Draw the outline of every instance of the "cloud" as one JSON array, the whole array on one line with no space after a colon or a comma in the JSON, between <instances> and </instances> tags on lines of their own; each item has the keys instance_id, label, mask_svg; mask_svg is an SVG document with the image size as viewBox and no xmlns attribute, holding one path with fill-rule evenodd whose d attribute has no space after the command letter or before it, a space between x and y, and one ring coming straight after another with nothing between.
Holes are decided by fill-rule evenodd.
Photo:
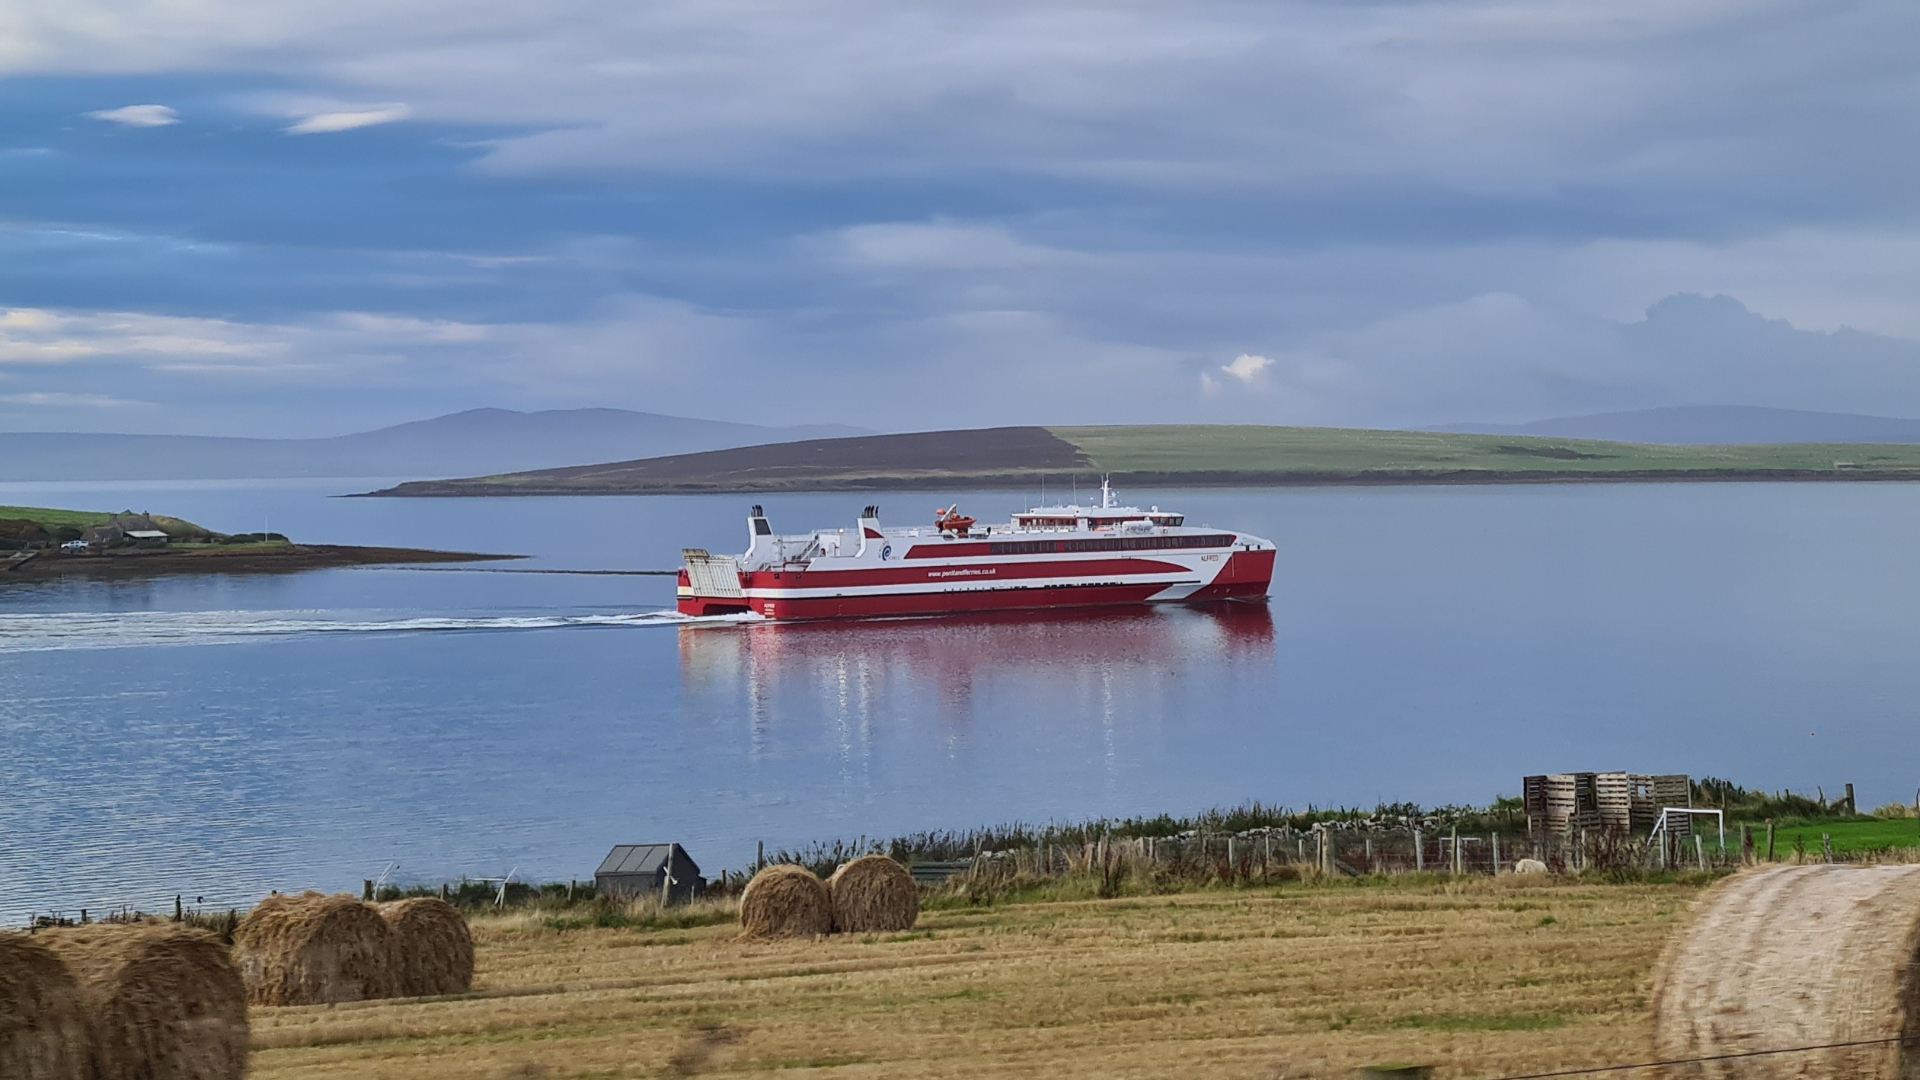
<instances>
[{"instance_id":1,"label":"cloud","mask_svg":"<svg viewBox=\"0 0 1920 1080\"><path fill-rule=\"evenodd\" d=\"M1209 397L1218 395L1226 391L1230 385L1237 383L1241 389L1259 386L1264 382L1264 375L1274 364L1274 360L1266 356L1243 353L1228 363L1201 371L1199 377L1202 393ZM1222 375L1231 382L1222 382Z\"/></svg>"},{"instance_id":2,"label":"cloud","mask_svg":"<svg viewBox=\"0 0 1920 1080\"><path fill-rule=\"evenodd\" d=\"M86 114L92 118L125 126L145 128L175 125L181 122L178 113L169 106L157 104L138 104L103 110L92 111Z\"/></svg>"},{"instance_id":3,"label":"cloud","mask_svg":"<svg viewBox=\"0 0 1920 1080\"><path fill-rule=\"evenodd\" d=\"M340 132L402 121L412 115L412 110L403 103L363 109L317 113L302 118L285 129L287 133L297 135Z\"/></svg>"},{"instance_id":4,"label":"cloud","mask_svg":"<svg viewBox=\"0 0 1920 1080\"><path fill-rule=\"evenodd\" d=\"M0 404L52 408L86 408L111 409L152 407L153 403L149 402L94 394L59 392L24 392L0 394Z\"/></svg>"},{"instance_id":5,"label":"cloud","mask_svg":"<svg viewBox=\"0 0 1920 1080\"><path fill-rule=\"evenodd\" d=\"M1270 357L1243 353L1219 369L1224 373L1244 383L1255 383L1268 368L1273 366L1274 361Z\"/></svg>"}]
</instances>

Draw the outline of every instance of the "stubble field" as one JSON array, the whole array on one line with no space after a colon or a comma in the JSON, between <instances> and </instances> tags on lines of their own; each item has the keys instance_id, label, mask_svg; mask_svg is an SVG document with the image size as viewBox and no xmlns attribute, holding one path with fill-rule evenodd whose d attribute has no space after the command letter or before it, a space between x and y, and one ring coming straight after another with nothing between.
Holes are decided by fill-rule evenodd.
<instances>
[{"instance_id":1,"label":"stubble field","mask_svg":"<svg viewBox=\"0 0 1920 1080\"><path fill-rule=\"evenodd\" d=\"M1646 1060L1650 971L1667 935L1702 888L1698 883L1615 885L1514 879L1246 889L1162 897L933 910L907 935L743 944L727 924L685 930L553 929L537 915L477 921L479 972L474 996L436 1001L254 1010L254 1078L381 1078L755 1076L778 1072L827 1077L1342 1077L1361 1064L1430 1063L1440 1076L1493 1076Z\"/></svg>"}]
</instances>

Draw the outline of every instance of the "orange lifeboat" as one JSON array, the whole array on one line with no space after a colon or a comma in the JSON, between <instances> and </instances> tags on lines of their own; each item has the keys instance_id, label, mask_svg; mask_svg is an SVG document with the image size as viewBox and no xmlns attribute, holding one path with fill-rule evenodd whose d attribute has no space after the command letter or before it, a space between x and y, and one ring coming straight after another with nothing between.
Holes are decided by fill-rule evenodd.
<instances>
[{"instance_id":1,"label":"orange lifeboat","mask_svg":"<svg viewBox=\"0 0 1920 1080\"><path fill-rule=\"evenodd\" d=\"M942 533L951 533L958 537L965 538L976 523L975 518L959 514L957 504L936 511L936 526Z\"/></svg>"}]
</instances>

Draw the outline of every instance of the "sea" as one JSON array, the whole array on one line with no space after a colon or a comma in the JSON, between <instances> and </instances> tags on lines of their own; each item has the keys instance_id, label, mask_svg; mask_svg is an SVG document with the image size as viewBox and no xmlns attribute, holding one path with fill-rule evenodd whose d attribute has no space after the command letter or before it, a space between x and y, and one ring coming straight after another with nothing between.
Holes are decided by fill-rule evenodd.
<instances>
[{"instance_id":1,"label":"sea","mask_svg":"<svg viewBox=\"0 0 1920 1080\"><path fill-rule=\"evenodd\" d=\"M747 505L761 501L780 530L850 525L870 500L890 523L922 522L948 502L989 522L1038 500L1039 490L489 499L341 499L389 479L0 485L0 504L152 510L228 531L271 529L307 541L522 553L517 563L0 585L0 926L48 913L246 904L267 891L484 878L585 881L613 844L680 841L708 874L748 866L758 849L989 824L1196 811L1253 800L1292 807L1475 804L1518 793L1524 774L1578 770L1678 772L1833 796L1852 781L1863 806L1920 798L1920 569L1920 488L1906 484L1624 484L1123 491L1124 498L1277 541L1278 573L1265 608L1167 609L791 625L673 616L673 578L516 571L673 569L682 548L744 549Z\"/></svg>"}]
</instances>

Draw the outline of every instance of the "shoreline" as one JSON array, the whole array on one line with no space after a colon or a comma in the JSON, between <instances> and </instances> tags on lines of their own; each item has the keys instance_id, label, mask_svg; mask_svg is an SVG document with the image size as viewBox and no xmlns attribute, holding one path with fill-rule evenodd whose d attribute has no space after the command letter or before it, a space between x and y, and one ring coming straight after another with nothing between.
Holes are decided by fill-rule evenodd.
<instances>
[{"instance_id":1,"label":"shoreline","mask_svg":"<svg viewBox=\"0 0 1920 1080\"><path fill-rule=\"evenodd\" d=\"M49 581L67 577L130 579L189 574L267 574L347 567L518 560L526 556L370 546L295 544L273 551L224 552L216 549L74 556L44 553L9 566L0 565L0 588L9 582Z\"/></svg>"},{"instance_id":2,"label":"shoreline","mask_svg":"<svg viewBox=\"0 0 1920 1080\"><path fill-rule=\"evenodd\" d=\"M1920 469L1831 470L1827 469L1661 469L1604 471L1556 470L1423 470L1350 473L1300 472L1109 472L1116 485L1164 487L1271 488L1485 486L1608 483L1809 483L1920 482ZM469 481L411 481L383 489L345 494L340 498L460 498L792 493L851 491L958 490L1032 486L1038 473L989 473L966 475L886 476L866 478L774 479L727 482L676 481L584 487L526 484L487 484Z\"/></svg>"}]
</instances>

